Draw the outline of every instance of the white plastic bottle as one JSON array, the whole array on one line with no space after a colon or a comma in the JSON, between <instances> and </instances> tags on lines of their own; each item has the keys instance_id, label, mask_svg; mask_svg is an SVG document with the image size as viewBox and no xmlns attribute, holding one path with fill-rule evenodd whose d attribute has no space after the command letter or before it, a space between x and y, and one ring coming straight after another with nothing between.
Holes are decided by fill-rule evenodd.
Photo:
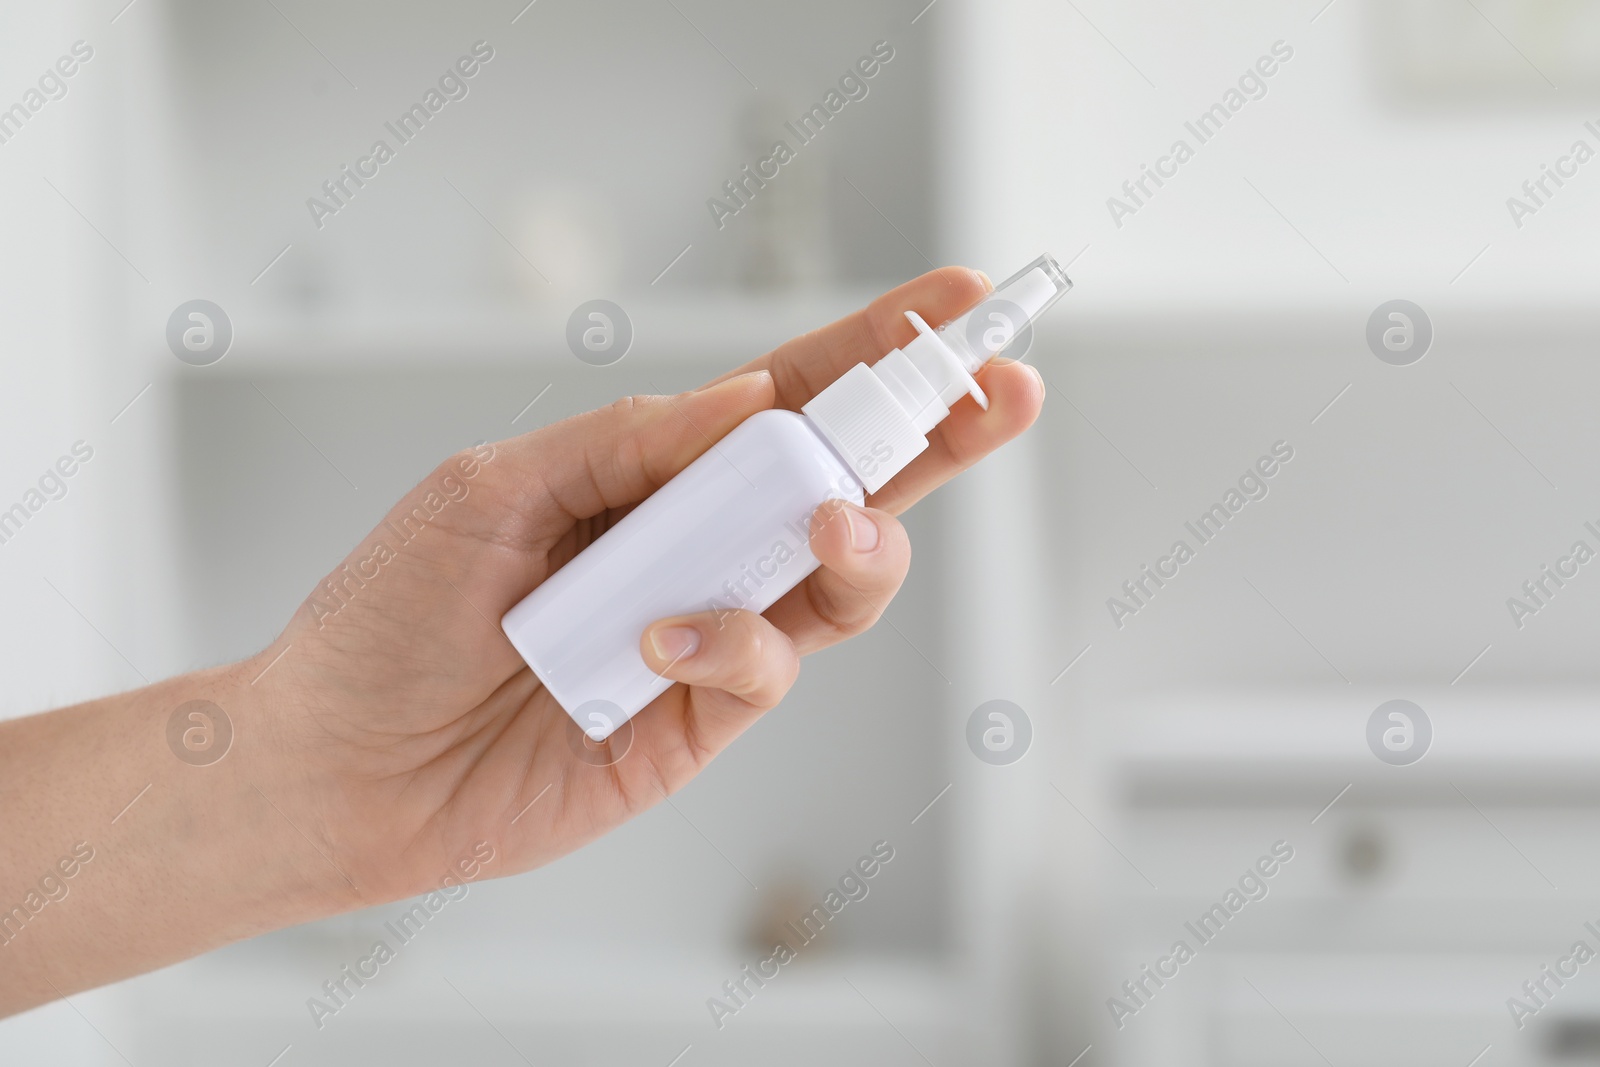
<instances>
[{"instance_id":1,"label":"white plastic bottle","mask_svg":"<svg viewBox=\"0 0 1600 1067\"><path fill-rule=\"evenodd\" d=\"M948 405L969 393L985 408L988 401L971 374L1005 347L1072 285L1048 254L1011 277L969 312L933 330L915 312L906 312L919 336L871 366L857 364L796 412L773 409L749 417L516 605L502 619L503 630L551 695L592 739L601 741L674 683L650 671L639 650L648 625L669 616L706 611L765 610L819 566L808 545L811 515L827 499L845 499L860 505L929 445L925 434L949 413Z\"/></svg>"}]
</instances>

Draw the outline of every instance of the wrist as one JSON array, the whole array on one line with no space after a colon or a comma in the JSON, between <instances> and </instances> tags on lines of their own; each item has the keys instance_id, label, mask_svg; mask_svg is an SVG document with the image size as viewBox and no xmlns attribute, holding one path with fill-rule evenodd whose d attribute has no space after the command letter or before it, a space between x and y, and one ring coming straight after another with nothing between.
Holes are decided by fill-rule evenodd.
<instances>
[{"instance_id":1,"label":"wrist","mask_svg":"<svg viewBox=\"0 0 1600 1067\"><path fill-rule=\"evenodd\" d=\"M333 861L316 799L322 793L285 741L290 714L272 689L251 684L261 670L254 659L170 678L140 691L99 703L106 734L122 736L128 748L123 792L132 803L109 827L114 852L175 884L175 893L189 900L178 920L191 924L208 942L197 951L278 928L320 918L359 906L362 901Z\"/></svg>"},{"instance_id":2,"label":"wrist","mask_svg":"<svg viewBox=\"0 0 1600 1067\"><path fill-rule=\"evenodd\" d=\"M251 684L249 662L182 675L136 691L0 725L0 774L21 816L0 843L0 909L22 901L24 913L7 928L0 971L0 1014L168 964L246 937L359 907L364 901L330 862L304 778L296 776L279 740L281 712Z\"/></svg>"},{"instance_id":3,"label":"wrist","mask_svg":"<svg viewBox=\"0 0 1600 1067\"><path fill-rule=\"evenodd\" d=\"M274 661L283 649L271 647L256 656L205 673L166 711L165 744L177 772L195 772L190 788L203 792L207 800L233 812L242 832L231 834L225 849L245 872L264 866L265 883L249 890L236 883L231 889L265 900L270 895L279 899L278 920L264 928L290 925L345 912L372 903L350 873L332 824L340 792L332 775L304 744L306 701L280 672L284 665ZM191 754L182 741L180 728L170 724L178 709L194 699L205 700L220 708L232 733L230 749L220 755L213 749ZM209 739L214 746L223 740L220 728Z\"/></svg>"}]
</instances>

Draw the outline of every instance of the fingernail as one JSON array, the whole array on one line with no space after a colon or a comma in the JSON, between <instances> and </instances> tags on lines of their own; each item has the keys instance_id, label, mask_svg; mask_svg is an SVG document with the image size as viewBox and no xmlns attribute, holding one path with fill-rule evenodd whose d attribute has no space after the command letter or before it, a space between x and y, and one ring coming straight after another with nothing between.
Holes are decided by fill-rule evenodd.
<instances>
[{"instance_id":1,"label":"fingernail","mask_svg":"<svg viewBox=\"0 0 1600 1067\"><path fill-rule=\"evenodd\" d=\"M994 292L994 286L992 281L985 271L974 269L974 273L983 281L987 292Z\"/></svg>"},{"instance_id":2,"label":"fingernail","mask_svg":"<svg viewBox=\"0 0 1600 1067\"><path fill-rule=\"evenodd\" d=\"M877 548L880 538L879 530L875 521L863 510L851 505L846 511L851 548L858 553L869 553Z\"/></svg>"},{"instance_id":3,"label":"fingernail","mask_svg":"<svg viewBox=\"0 0 1600 1067\"><path fill-rule=\"evenodd\" d=\"M1025 364L1032 373L1039 385L1042 393L1046 387L1040 371L1035 366Z\"/></svg>"},{"instance_id":4,"label":"fingernail","mask_svg":"<svg viewBox=\"0 0 1600 1067\"><path fill-rule=\"evenodd\" d=\"M701 644L701 635L696 628L685 626L666 626L652 631L650 639L652 647L659 658L669 662L679 661L693 655Z\"/></svg>"}]
</instances>

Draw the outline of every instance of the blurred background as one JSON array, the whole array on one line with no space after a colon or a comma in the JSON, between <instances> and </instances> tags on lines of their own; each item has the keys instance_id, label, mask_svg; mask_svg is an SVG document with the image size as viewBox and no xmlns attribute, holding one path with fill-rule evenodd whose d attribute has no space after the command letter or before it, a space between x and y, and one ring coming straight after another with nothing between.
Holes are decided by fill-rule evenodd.
<instances>
[{"instance_id":1,"label":"blurred background","mask_svg":"<svg viewBox=\"0 0 1600 1067\"><path fill-rule=\"evenodd\" d=\"M1600 972L1587 966L1536 1003L1522 988L1600 927L1600 578L1579 571L1531 602L1524 591L1599 523L1600 7L1584 0L1308 0L1261 2L563 0L312 4L307 0L69 0L0 8L0 109L0 194L0 509L81 440L94 458L0 545L0 714L24 715L255 652L401 493L455 448L525 431L627 394L688 388L939 263L968 263L999 278L1051 250L1077 282L1026 353L1048 383L1040 424L908 517L918 555L904 593L869 636L811 659L793 695L675 800L555 866L473 888L337 1017L317 1029L305 1002L372 940L395 906L273 934L0 1023L0 1061L22 1064L479 1064L1494 1065L1600 1062ZM880 840L896 857L814 945L719 1030L706 1002ZM568 350L567 318L591 298L619 303L635 334L624 359L594 367ZM194 299L213 301L232 335L221 360L175 356L168 319ZM493 57L404 145L387 129L480 41ZM789 129L876 48L891 55L807 144ZM732 215L707 204L783 139L796 156ZM1216 934L1192 929L1264 857L1289 855ZM382 138L395 155L340 201L323 191ZM1277 448L1265 496L1232 507L1225 495ZM1187 527L1219 502L1236 514L1205 543ZM75 73L27 96L69 54ZM968 742L997 725L1010 745ZM1182 539L1195 558L1162 564Z\"/></svg>"}]
</instances>

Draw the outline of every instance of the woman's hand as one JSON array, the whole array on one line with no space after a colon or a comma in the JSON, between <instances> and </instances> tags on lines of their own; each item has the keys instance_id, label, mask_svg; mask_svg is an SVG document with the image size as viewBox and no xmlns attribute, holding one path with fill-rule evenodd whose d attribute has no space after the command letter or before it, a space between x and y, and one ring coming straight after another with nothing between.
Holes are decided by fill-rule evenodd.
<instances>
[{"instance_id":1,"label":"woman's hand","mask_svg":"<svg viewBox=\"0 0 1600 1067\"><path fill-rule=\"evenodd\" d=\"M481 840L497 850L490 874L509 874L540 865L582 845L678 790L789 690L801 657L861 632L876 621L907 575L911 548L896 513L1032 424L1044 392L1034 370L1014 362L985 369L988 411L963 401L934 432L929 449L863 508L825 504L813 521L812 548L823 566L765 613L700 614L665 620L648 630L640 647L648 665L677 683L634 718L631 748L578 758L583 736L503 637L497 620L522 597L749 415L774 405L795 410L856 362L871 361L913 337L904 310L941 322L977 302L989 288L980 274L950 268L923 276L882 297L865 310L794 341L705 388L671 397L633 397L516 438L453 456L410 493L303 605L280 639L256 658L257 671L283 655L256 687L272 711L286 786L277 802L295 810L367 903L428 890Z\"/></svg>"},{"instance_id":2,"label":"woman's hand","mask_svg":"<svg viewBox=\"0 0 1600 1067\"><path fill-rule=\"evenodd\" d=\"M0 1015L169 963L252 934L438 888L448 875L497 876L529 869L579 847L679 789L790 688L801 656L866 630L878 617L906 575L911 549L896 514L1033 423L1044 394L1038 374L1020 363L992 364L980 373L990 409L962 401L932 434L930 447L863 508L826 504L814 519L811 546L823 566L764 614L690 615L654 624L640 643L646 662L677 683L632 719L633 739L625 754L586 745L577 727L544 691L497 626L500 616L565 562L749 415L774 405L795 410L856 362L871 361L913 338L905 309L938 323L970 307L990 288L981 274L950 268L913 280L845 319L793 341L705 388L671 397L639 397L449 459L412 491L301 606L277 642L249 661L172 678L146 688L0 726L0 996ZM193 720L199 741L215 740L188 711L208 700L232 723L232 748L198 756L186 750Z\"/></svg>"}]
</instances>

